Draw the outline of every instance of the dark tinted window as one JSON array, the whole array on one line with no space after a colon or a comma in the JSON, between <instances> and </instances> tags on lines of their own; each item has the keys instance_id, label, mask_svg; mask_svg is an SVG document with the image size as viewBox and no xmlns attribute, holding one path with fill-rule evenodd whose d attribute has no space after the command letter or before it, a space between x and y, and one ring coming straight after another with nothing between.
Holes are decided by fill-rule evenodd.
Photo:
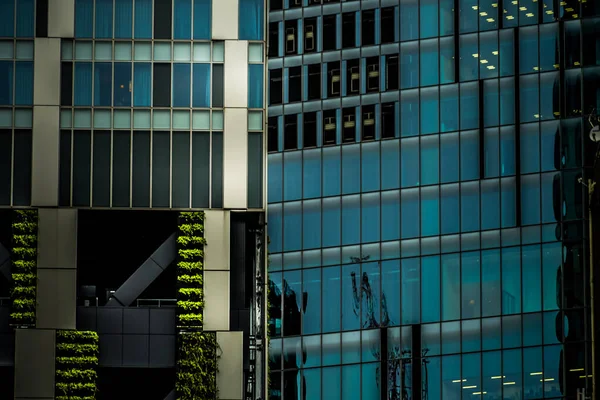
<instances>
[{"instance_id":1,"label":"dark tinted window","mask_svg":"<svg viewBox=\"0 0 600 400\"><path fill-rule=\"evenodd\" d=\"M171 65L166 63L154 63L153 90L153 107L169 107L171 102Z\"/></svg>"},{"instance_id":2,"label":"dark tinted window","mask_svg":"<svg viewBox=\"0 0 600 400\"><path fill-rule=\"evenodd\" d=\"M323 17L323 51L332 50L336 50L336 38L337 34L336 29L336 15L327 15Z\"/></svg>"},{"instance_id":3,"label":"dark tinted window","mask_svg":"<svg viewBox=\"0 0 600 400\"><path fill-rule=\"evenodd\" d=\"M154 39L171 39L171 29L172 9L172 5L171 0L154 0Z\"/></svg>"},{"instance_id":4,"label":"dark tinted window","mask_svg":"<svg viewBox=\"0 0 600 400\"><path fill-rule=\"evenodd\" d=\"M282 81L282 69L269 70L269 105L274 105L282 103L282 92L283 88Z\"/></svg>"},{"instance_id":5,"label":"dark tinted window","mask_svg":"<svg viewBox=\"0 0 600 400\"><path fill-rule=\"evenodd\" d=\"M302 87L302 66L295 67L289 68L289 102L296 102L301 101Z\"/></svg>"}]
</instances>

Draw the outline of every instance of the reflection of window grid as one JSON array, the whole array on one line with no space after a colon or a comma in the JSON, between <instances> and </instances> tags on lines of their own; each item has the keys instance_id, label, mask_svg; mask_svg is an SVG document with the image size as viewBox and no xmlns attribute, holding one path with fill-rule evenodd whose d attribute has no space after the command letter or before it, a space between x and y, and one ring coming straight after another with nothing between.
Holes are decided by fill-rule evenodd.
<instances>
[{"instance_id":1,"label":"reflection of window grid","mask_svg":"<svg viewBox=\"0 0 600 400\"><path fill-rule=\"evenodd\" d=\"M171 90L169 103L172 105L174 76L173 64L184 64L190 66L190 106L185 108L192 108L193 100L193 64L223 65L224 57L224 42L220 41L204 42L193 42L192 47L189 42L173 42L172 47L170 41L116 41L113 47L111 41L93 40L77 40L63 39L61 46L61 61L73 63L72 74L72 101L74 100L75 88L75 65L79 62L92 63L92 90L91 97L93 105L95 97L95 62L111 63L111 107L122 107L115 106L114 91L114 77L115 64L122 63L131 63L131 81L122 83L133 88L135 84L135 63L153 64L157 62L171 64L171 75L170 80ZM111 45L111 58L96 59L97 47L106 44ZM162 44L169 47L169 57L160 60L156 59L156 51ZM211 66L209 80L209 104L212 105L213 89L213 70ZM130 52L125 56L120 56L117 52L117 48L126 49L122 46L128 46ZM176 56L178 47L188 52L185 57ZM128 108L133 107L133 90L130 90L130 106L123 106ZM153 85L154 69L151 67L151 85ZM153 104L153 90L150 90L150 103ZM142 56L137 54L142 49L147 49L148 53L144 52Z\"/></svg>"},{"instance_id":2,"label":"reflection of window grid","mask_svg":"<svg viewBox=\"0 0 600 400\"><path fill-rule=\"evenodd\" d=\"M208 118L201 124L193 122L194 117L193 113L191 125L186 129L181 129L166 127L157 127L153 124L138 128L126 126L115 126L113 117L113 125L105 127L93 127L91 122L95 113L100 112L110 112L110 110L96 109L75 109L73 114L70 108L61 108L61 124L60 128L62 141L62 133L70 133L70 139L69 154L61 154L62 158L71 160L69 173L70 179L68 184L70 188L69 203L60 205L67 206L73 206L73 191L74 187L73 172L74 137L78 131L91 132L91 145L90 154L93 155L94 147L94 131L109 132L113 143L115 134L122 135L127 135L131 138L129 152L129 203L128 207L133 207L133 156L134 152L133 139L135 132L146 132L150 134L150 173L149 180L150 184L149 199L152 208L152 189L153 175L152 170L153 138L155 132L168 132L171 145L170 150L169 183L169 207L173 206L173 175L174 171L173 164L173 136L179 134L190 135L190 152L189 165L190 183L189 188L190 206L192 199L193 172L192 135L199 133L210 133L212 142L212 133L223 133L223 111L192 111ZM113 207L112 184L113 178L114 148L110 153L110 176L111 194L109 198L109 204L100 206ZM75 125L75 115L78 112L88 112L89 126ZM94 165L90 163L90 206L93 192ZM189 118L191 112L180 110L152 110L153 114L157 112L178 113L187 113ZM113 110L113 116L117 113L130 113L130 110ZM209 176L209 189L212 193L212 171ZM140 112L150 114L150 110L134 110L134 114ZM212 195L209 195L209 205L212 205ZM212 170L212 165L210 161L208 167ZM132 124L135 117L131 117Z\"/></svg>"}]
</instances>

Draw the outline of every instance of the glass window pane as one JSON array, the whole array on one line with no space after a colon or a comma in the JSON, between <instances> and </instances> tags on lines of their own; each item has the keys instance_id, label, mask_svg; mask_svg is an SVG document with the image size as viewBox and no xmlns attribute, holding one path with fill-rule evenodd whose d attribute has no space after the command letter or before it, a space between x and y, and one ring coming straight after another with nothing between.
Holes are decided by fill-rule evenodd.
<instances>
[{"instance_id":1,"label":"glass window pane","mask_svg":"<svg viewBox=\"0 0 600 400\"><path fill-rule=\"evenodd\" d=\"M134 129L149 129L151 125L151 117L150 110L134 110Z\"/></svg>"},{"instance_id":2,"label":"glass window pane","mask_svg":"<svg viewBox=\"0 0 600 400\"><path fill-rule=\"evenodd\" d=\"M170 61L171 59L171 43L158 42L154 44L154 60L157 61Z\"/></svg>"},{"instance_id":3,"label":"glass window pane","mask_svg":"<svg viewBox=\"0 0 600 400\"><path fill-rule=\"evenodd\" d=\"M173 119L172 126L173 124L173 129L180 129L189 130L190 126L190 115L188 110L183 111L181 110L174 110L173 113Z\"/></svg>"},{"instance_id":4,"label":"glass window pane","mask_svg":"<svg viewBox=\"0 0 600 400\"><path fill-rule=\"evenodd\" d=\"M193 9L194 17L193 25L194 33L193 37L195 40L202 39L211 39L211 28L212 14L211 10L212 2L211 0L194 0L194 11Z\"/></svg>"},{"instance_id":5,"label":"glass window pane","mask_svg":"<svg viewBox=\"0 0 600 400\"><path fill-rule=\"evenodd\" d=\"M249 83L248 81L248 108L264 108L263 95L263 84L264 68L262 64L252 64L248 66L249 71L248 74Z\"/></svg>"},{"instance_id":6,"label":"glass window pane","mask_svg":"<svg viewBox=\"0 0 600 400\"><path fill-rule=\"evenodd\" d=\"M110 178L111 136L110 131L94 131L93 136L93 157L92 206L106 207L110 206ZM110 121L110 111L109 114Z\"/></svg>"},{"instance_id":7,"label":"glass window pane","mask_svg":"<svg viewBox=\"0 0 600 400\"><path fill-rule=\"evenodd\" d=\"M174 30L173 35L174 39L191 39L191 28L192 6L192 0L174 0L173 5L173 9L174 13L173 18Z\"/></svg>"},{"instance_id":8,"label":"glass window pane","mask_svg":"<svg viewBox=\"0 0 600 400\"><path fill-rule=\"evenodd\" d=\"M134 23L135 29L134 35L135 39L152 39L153 14L152 16L153 0L135 0L135 19Z\"/></svg>"},{"instance_id":9,"label":"glass window pane","mask_svg":"<svg viewBox=\"0 0 600 400\"><path fill-rule=\"evenodd\" d=\"M130 163L131 141L131 132L113 132L113 161L112 170L113 174L112 179L112 207L128 207L130 203ZM115 111L115 120L118 113Z\"/></svg>"},{"instance_id":10,"label":"glass window pane","mask_svg":"<svg viewBox=\"0 0 600 400\"><path fill-rule=\"evenodd\" d=\"M113 0L95 0L95 38L112 38L113 34Z\"/></svg>"},{"instance_id":11,"label":"glass window pane","mask_svg":"<svg viewBox=\"0 0 600 400\"><path fill-rule=\"evenodd\" d=\"M114 97L113 101L115 107L131 107L131 91L132 87L131 74L131 63L114 63Z\"/></svg>"},{"instance_id":12,"label":"glass window pane","mask_svg":"<svg viewBox=\"0 0 600 400\"><path fill-rule=\"evenodd\" d=\"M94 111L94 121L93 125L95 129L96 128L110 129L111 123L111 115L110 110L102 110L98 109Z\"/></svg>"},{"instance_id":13,"label":"glass window pane","mask_svg":"<svg viewBox=\"0 0 600 400\"><path fill-rule=\"evenodd\" d=\"M248 56L249 57L248 61L251 62L262 62L263 60L263 48L262 44L258 43L249 43Z\"/></svg>"},{"instance_id":14,"label":"glass window pane","mask_svg":"<svg viewBox=\"0 0 600 400\"><path fill-rule=\"evenodd\" d=\"M94 66L94 106L110 106L111 104L112 73L112 63L102 63L96 62Z\"/></svg>"},{"instance_id":15,"label":"glass window pane","mask_svg":"<svg viewBox=\"0 0 600 400\"><path fill-rule=\"evenodd\" d=\"M239 40L262 40L263 36L264 22L264 0L239 0Z\"/></svg>"},{"instance_id":16,"label":"glass window pane","mask_svg":"<svg viewBox=\"0 0 600 400\"><path fill-rule=\"evenodd\" d=\"M137 41L134 45L134 59L137 61L150 61L152 58L152 47L151 43L137 43Z\"/></svg>"},{"instance_id":17,"label":"glass window pane","mask_svg":"<svg viewBox=\"0 0 600 400\"><path fill-rule=\"evenodd\" d=\"M93 5L93 0L75 0L75 38L92 38L93 22L93 16L94 12Z\"/></svg>"},{"instance_id":18,"label":"glass window pane","mask_svg":"<svg viewBox=\"0 0 600 400\"><path fill-rule=\"evenodd\" d=\"M150 207L150 132L133 132L133 162L132 181L133 185L132 192L133 194L132 203L134 207ZM133 114L135 118L136 113ZM135 127L135 119L134 120Z\"/></svg>"},{"instance_id":19,"label":"glass window pane","mask_svg":"<svg viewBox=\"0 0 600 400\"><path fill-rule=\"evenodd\" d=\"M33 80L34 76L33 67L33 62L15 62L15 105L33 105Z\"/></svg>"},{"instance_id":20,"label":"glass window pane","mask_svg":"<svg viewBox=\"0 0 600 400\"><path fill-rule=\"evenodd\" d=\"M152 71L150 63L134 63L134 88L133 92L134 100L134 106L139 107L149 107L151 104Z\"/></svg>"},{"instance_id":21,"label":"glass window pane","mask_svg":"<svg viewBox=\"0 0 600 400\"><path fill-rule=\"evenodd\" d=\"M173 64L173 91L172 89L173 97L173 107L189 107L190 103L190 91L191 87L190 82L190 64L179 64L175 63L177 64Z\"/></svg>"},{"instance_id":22,"label":"glass window pane","mask_svg":"<svg viewBox=\"0 0 600 400\"><path fill-rule=\"evenodd\" d=\"M194 130L210 130L210 111L193 111L192 118L192 125Z\"/></svg>"},{"instance_id":23,"label":"glass window pane","mask_svg":"<svg viewBox=\"0 0 600 400\"><path fill-rule=\"evenodd\" d=\"M169 132L153 132L152 153L152 207L169 207L169 196L170 156L171 153L170 147L170 136ZM155 113L155 122L156 120L156 111Z\"/></svg>"},{"instance_id":24,"label":"glass window pane","mask_svg":"<svg viewBox=\"0 0 600 400\"><path fill-rule=\"evenodd\" d=\"M95 54L94 58L96 61L101 60L108 60L108 61L112 60L112 43L110 42L96 42L95 49Z\"/></svg>"},{"instance_id":25,"label":"glass window pane","mask_svg":"<svg viewBox=\"0 0 600 400\"><path fill-rule=\"evenodd\" d=\"M131 111L129 110L116 110L114 111L113 122L113 127L115 128L130 129L131 123Z\"/></svg>"},{"instance_id":26,"label":"glass window pane","mask_svg":"<svg viewBox=\"0 0 600 400\"><path fill-rule=\"evenodd\" d=\"M116 43L115 44L115 60L120 61L130 61L132 58L132 52L131 43L124 43L118 42Z\"/></svg>"},{"instance_id":27,"label":"glass window pane","mask_svg":"<svg viewBox=\"0 0 600 400\"><path fill-rule=\"evenodd\" d=\"M223 128L224 121L223 120L223 111L216 110L212 110L212 129L215 130L222 130Z\"/></svg>"},{"instance_id":28,"label":"glass window pane","mask_svg":"<svg viewBox=\"0 0 600 400\"><path fill-rule=\"evenodd\" d=\"M172 207L178 207L185 208L189 207L190 199L190 132L175 132L172 137L173 147L172 152L173 156L172 165ZM188 121L188 129L189 127L189 112L187 113Z\"/></svg>"},{"instance_id":29,"label":"glass window pane","mask_svg":"<svg viewBox=\"0 0 600 400\"><path fill-rule=\"evenodd\" d=\"M79 41L75 42L75 59L78 60L92 60L92 53L93 55L92 48L92 42L90 41Z\"/></svg>"},{"instance_id":30,"label":"glass window pane","mask_svg":"<svg viewBox=\"0 0 600 400\"><path fill-rule=\"evenodd\" d=\"M191 47L189 43L174 43L174 60L177 61L190 61L191 57Z\"/></svg>"},{"instance_id":31,"label":"glass window pane","mask_svg":"<svg viewBox=\"0 0 600 400\"><path fill-rule=\"evenodd\" d=\"M17 41L16 46L16 60L33 60L34 54L34 50L33 41ZM72 59L72 52L71 57Z\"/></svg>"},{"instance_id":32,"label":"glass window pane","mask_svg":"<svg viewBox=\"0 0 600 400\"><path fill-rule=\"evenodd\" d=\"M91 106L92 101L92 64L85 62L75 63L74 92L74 106Z\"/></svg>"},{"instance_id":33,"label":"glass window pane","mask_svg":"<svg viewBox=\"0 0 600 400\"><path fill-rule=\"evenodd\" d=\"M128 39L132 38L133 5L131 1L127 0L115 0L115 30L114 34L115 38L121 38Z\"/></svg>"},{"instance_id":34,"label":"glass window pane","mask_svg":"<svg viewBox=\"0 0 600 400\"><path fill-rule=\"evenodd\" d=\"M210 106L210 64L193 64L193 101L192 106L195 107L206 107L206 108Z\"/></svg>"}]
</instances>

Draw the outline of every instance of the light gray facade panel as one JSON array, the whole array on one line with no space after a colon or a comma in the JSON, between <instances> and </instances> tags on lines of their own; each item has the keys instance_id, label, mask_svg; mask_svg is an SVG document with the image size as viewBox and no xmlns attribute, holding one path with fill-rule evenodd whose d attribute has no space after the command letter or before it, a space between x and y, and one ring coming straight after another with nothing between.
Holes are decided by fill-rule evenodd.
<instances>
[{"instance_id":1,"label":"light gray facade panel","mask_svg":"<svg viewBox=\"0 0 600 400\"><path fill-rule=\"evenodd\" d=\"M212 40L237 40L239 31L238 24L238 17L239 9L238 0L212 0Z\"/></svg>"},{"instance_id":2,"label":"light gray facade panel","mask_svg":"<svg viewBox=\"0 0 600 400\"><path fill-rule=\"evenodd\" d=\"M204 270L204 304L203 315L204 319L203 324L204 330L211 331L225 331L229 330L230 322L230 271L210 271Z\"/></svg>"},{"instance_id":3,"label":"light gray facade panel","mask_svg":"<svg viewBox=\"0 0 600 400\"><path fill-rule=\"evenodd\" d=\"M204 235L207 243L204 249L204 270L213 270L230 271L230 211L208 210L205 212L204 231Z\"/></svg>"},{"instance_id":4,"label":"light gray facade panel","mask_svg":"<svg viewBox=\"0 0 600 400\"><path fill-rule=\"evenodd\" d=\"M38 229L38 269L77 269L77 210L71 209L41 208L38 212L39 214Z\"/></svg>"},{"instance_id":5,"label":"light gray facade panel","mask_svg":"<svg viewBox=\"0 0 600 400\"><path fill-rule=\"evenodd\" d=\"M49 105L56 106L60 105L60 76L61 40L56 38L35 38L34 47L34 105L47 106Z\"/></svg>"},{"instance_id":6,"label":"light gray facade panel","mask_svg":"<svg viewBox=\"0 0 600 400\"><path fill-rule=\"evenodd\" d=\"M32 183L31 202L33 206L50 207L58 206L59 170L59 107L55 106L35 106L33 112L32 153Z\"/></svg>"},{"instance_id":7,"label":"light gray facade panel","mask_svg":"<svg viewBox=\"0 0 600 400\"><path fill-rule=\"evenodd\" d=\"M76 329L76 270L70 269L38 269L36 327L44 329Z\"/></svg>"},{"instance_id":8,"label":"light gray facade panel","mask_svg":"<svg viewBox=\"0 0 600 400\"><path fill-rule=\"evenodd\" d=\"M48 3L48 36L54 38L70 38L74 36L74 28L75 20L74 16L75 8L75 0L50 0Z\"/></svg>"},{"instance_id":9,"label":"light gray facade panel","mask_svg":"<svg viewBox=\"0 0 600 400\"><path fill-rule=\"evenodd\" d=\"M17 329L15 340L15 386L14 395L16 399L22 398L33 399L53 399L55 391L55 330L49 329Z\"/></svg>"},{"instance_id":10,"label":"light gray facade panel","mask_svg":"<svg viewBox=\"0 0 600 400\"><path fill-rule=\"evenodd\" d=\"M233 107L240 108L248 108L248 41L225 41L224 85L224 107L229 108Z\"/></svg>"},{"instance_id":11,"label":"light gray facade panel","mask_svg":"<svg viewBox=\"0 0 600 400\"><path fill-rule=\"evenodd\" d=\"M248 147L248 135L247 131L248 125L248 110L245 108L226 108L224 120L223 169L223 207L226 209L247 209L247 169Z\"/></svg>"},{"instance_id":12,"label":"light gray facade panel","mask_svg":"<svg viewBox=\"0 0 600 400\"><path fill-rule=\"evenodd\" d=\"M243 332L217 332L217 342L222 349L228 349L224 351L219 359L219 370L217 374L217 385L219 389L219 398L222 400L241 400L243 397Z\"/></svg>"}]
</instances>

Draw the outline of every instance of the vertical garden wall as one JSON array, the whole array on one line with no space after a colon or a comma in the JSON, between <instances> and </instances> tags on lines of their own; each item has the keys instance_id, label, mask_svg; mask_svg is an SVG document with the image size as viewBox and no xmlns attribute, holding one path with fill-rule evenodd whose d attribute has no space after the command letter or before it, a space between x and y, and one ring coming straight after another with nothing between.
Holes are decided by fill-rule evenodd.
<instances>
[{"instance_id":1,"label":"vertical garden wall","mask_svg":"<svg viewBox=\"0 0 600 400\"><path fill-rule=\"evenodd\" d=\"M12 253L11 257L12 265L12 284L11 295L12 305L10 317L12 325L23 327L31 327L35 326L36 318L36 297L37 275L37 247L38 225L38 214L37 210L15 210L13 215L12 230Z\"/></svg>"},{"instance_id":2,"label":"vertical garden wall","mask_svg":"<svg viewBox=\"0 0 600 400\"><path fill-rule=\"evenodd\" d=\"M204 238L204 212L183 212L179 214L177 246L177 317L178 329L177 352L176 395L177 400L212 400L217 398L217 387L216 383L218 348L216 333L203 331L203 318L202 311L204 303L203 290L203 252L206 242Z\"/></svg>"},{"instance_id":3,"label":"vertical garden wall","mask_svg":"<svg viewBox=\"0 0 600 400\"><path fill-rule=\"evenodd\" d=\"M97 371L99 350L98 345L98 333L91 331L59 330L56 333L56 354L55 365L56 369L55 384L55 400L95 400L97 391Z\"/></svg>"}]
</instances>

